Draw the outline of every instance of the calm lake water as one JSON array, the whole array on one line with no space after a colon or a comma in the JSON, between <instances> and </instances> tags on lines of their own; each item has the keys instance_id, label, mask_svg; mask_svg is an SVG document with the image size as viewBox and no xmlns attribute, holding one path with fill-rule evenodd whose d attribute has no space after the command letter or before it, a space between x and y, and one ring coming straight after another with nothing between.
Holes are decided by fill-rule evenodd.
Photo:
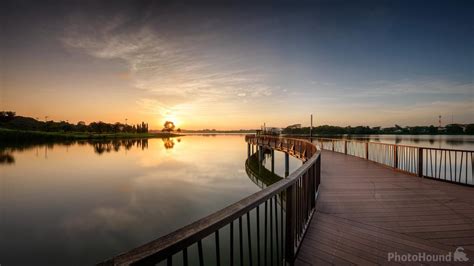
<instances>
[{"instance_id":1,"label":"calm lake water","mask_svg":"<svg viewBox=\"0 0 474 266\"><path fill-rule=\"evenodd\" d=\"M41 145L9 144L0 146L1 161L0 168L0 206L1 210L0 245L0 265L90 265L155 239L254 193L260 189L246 174L245 167L247 148L243 135L217 135L213 136L188 136L170 139L124 140L105 142L78 142ZM364 136L373 141L424 146L474 150L474 136ZM275 173L284 176L284 154L275 152ZM301 162L290 157L290 172L300 166Z\"/></svg>"},{"instance_id":2,"label":"calm lake water","mask_svg":"<svg viewBox=\"0 0 474 266\"><path fill-rule=\"evenodd\" d=\"M247 157L247 146L243 135L220 135L216 136L188 136L170 139L129 140L108 142L58 143L43 145L2 145L0 151L3 155L0 166L0 200L1 216L0 239L0 265L90 265L160 237L260 190L258 186L250 180L245 171L245 161ZM284 155L276 152L275 172L284 176ZM290 171L301 165L301 161L290 158Z\"/></svg>"}]
</instances>

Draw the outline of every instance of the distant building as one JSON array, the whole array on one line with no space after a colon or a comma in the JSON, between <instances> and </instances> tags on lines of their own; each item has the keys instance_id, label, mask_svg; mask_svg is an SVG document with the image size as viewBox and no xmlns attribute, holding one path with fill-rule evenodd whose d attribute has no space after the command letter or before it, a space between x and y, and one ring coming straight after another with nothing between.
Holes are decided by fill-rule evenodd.
<instances>
[{"instance_id":1,"label":"distant building","mask_svg":"<svg viewBox=\"0 0 474 266\"><path fill-rule=\"evenodd\" d=\"M301 124L294 124L287 127L289 129L297 129L301 128Z\"/></svg>"},{"instance_id":2,"label":"distant building","mask_svg":"<svg viewBox=\"0 0 474 266\"><path fill-rule=\"evenodd\" d=\"M265 130L266 133L273 135L279 135L281 134L283 130L282 128L272 127L266 127Z\"/></svg>"},{"instance_id":3,"label":"distant building","mask_svg":"<svg viewBox=\"0 0 474 266\"><path fill-rule=\"evenodd\" d=\"M282 128L274 127L266 127L262 130L257 130L256 129L257 135L263 135L261 134L268 135L279 135L281 134L283 130Z\"/></svg>"}]
</instances>

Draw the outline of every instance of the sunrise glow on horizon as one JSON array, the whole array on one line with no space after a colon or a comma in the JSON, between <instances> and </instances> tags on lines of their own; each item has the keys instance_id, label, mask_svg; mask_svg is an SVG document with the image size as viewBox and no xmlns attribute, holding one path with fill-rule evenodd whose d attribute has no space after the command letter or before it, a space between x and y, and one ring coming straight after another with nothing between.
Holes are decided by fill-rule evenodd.
<instances>
[{"instance_id":1,"label":"sunrise glow on horizon","mask_svg":"<svg viewBox=\"0 0 474 266\"><path fill-rule=\"evenodd\" d=\"M23 1L15 4L9 3L1 10L5 37L2 41L2 72L1 109L14 111L19 115L74 123L99 121L135 124L143 121L149 123L151 129L161 129L165 121L173 121L178 129L255 129L264 124L280 127L298 123L309 126L309 115L314 114L315 125L357 126L428 125L437 124L439 114L448 122L473 123L473 60L472 9L440 2L427 5L421 1L402 5L396 2L347 3L342 7L336 2L318 2L289 6L282 2L271 7L261 4L243 3L237 8L199 4L120 3L112 6L104 2L65 2L56 5Z\"/></svg>"}]
</instances>

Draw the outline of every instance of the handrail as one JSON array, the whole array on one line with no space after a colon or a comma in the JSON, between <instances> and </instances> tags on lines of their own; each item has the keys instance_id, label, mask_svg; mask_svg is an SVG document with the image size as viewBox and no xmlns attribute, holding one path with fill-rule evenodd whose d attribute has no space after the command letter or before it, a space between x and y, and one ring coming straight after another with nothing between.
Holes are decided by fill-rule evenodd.
<instances>
[{"instance_id":1,"label":"handrail","mask_svg":"<svg viewBox=\"0 0 474 266\"><path fill-rule=\"evenodd\" d=\"M473 176L474 166L474 151L454 149L436 148L394 144L347 139L319 138L315 138L314 142L319 145L321 149L328 150L355 156L371 161L408 173L421 177L470 186L474 186L474 180Z\"/></svg>"},{"instance_id":2,"label":"handrail","mask_svg":"<svg viewBox=\"0 0 474 266\"><path fill-rule=\"evenodd\" d=\"M315 208L315 202L320 181L320 154L312 143L304 140L248 135L245 139L251 145L267 146L279 150L285 150L294 156L302 159L306 162L287 177L250 196L193 223L148 243L100 263L102 265L156 264L164 260L170 265L177 256L182 255L183 264L187 266L188 258L188 249L197 246L199 264L204 266L203 241L213 234L215 242L215 255L212 259L215 265L219 265L222 261L219 234L223 227L229 227L230 237L230 253L229 260L233 265L235 252L239 250L239 260L242 264L244 259L242 229L242 221L245 216L247 220L247 241L248 251L246 260L251 264L256 260L251 251L258 252L256 257L258 261L270 259L271 264L275 262L292 264ZM239 234L239 248L234 248L234 220L238 220ZM264 239L260 239L260 218L265 220ZM278 197L285 198L285 206L280 205L279 211L276 203ZM257 227L257 237L251 235L251 224ZM260 241L265 243L262 257L260 253L262 250ZM264 205L264 213L260 214L260 205ZM250 223L251 217L256 218L256 223ZM267 220L269 220L269 231L267 225ZM256 238L256 244L252 240ZM266 237L269 232L270 238Z\"/></svg>"},{"instance_id":3,"label":"handrail","mask_svg":"<svg viewBox=\"0 0 474 266\"><path fill-rule=\"evenodd\" d=\"M411 145L399 144L395 144L387 143L372 141L367 141L358 139L354 139L334 138L324 138L312 137L312 139L322 140L333 141L331 140L338 141L343 141L341 140L356 142L362 143L366 143L368 142L373 144L386 145L395 145L399 147L417 148L430 149L445 150L449 151L466 152L464 151L472 152L471 150L457 149L438 148L434 147L423 147Z\"/></svg>"}]
</instances>

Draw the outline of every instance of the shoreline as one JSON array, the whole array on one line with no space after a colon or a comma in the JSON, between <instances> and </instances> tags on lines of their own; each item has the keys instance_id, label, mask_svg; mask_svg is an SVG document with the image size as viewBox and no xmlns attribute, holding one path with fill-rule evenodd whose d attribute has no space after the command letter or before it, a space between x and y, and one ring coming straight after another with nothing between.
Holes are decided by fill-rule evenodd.
<instances>
[{"instance_id":1,"label":"shoreline","mask_svg":"<svg viewBox=\"0 0 474 266\"><path fill-rule=\"evenodd\" d=\"M184 136L184 134L168 133L163 132L151 133L102 133L80 132L53 132L39 131L19 130L0 128L0 137L2 141L15 140L77 140L100 139L104 140L109 139L132 139L141 138L139 139L148 138L166 138L179 137Z\"/></svg>"}]
</instances>

